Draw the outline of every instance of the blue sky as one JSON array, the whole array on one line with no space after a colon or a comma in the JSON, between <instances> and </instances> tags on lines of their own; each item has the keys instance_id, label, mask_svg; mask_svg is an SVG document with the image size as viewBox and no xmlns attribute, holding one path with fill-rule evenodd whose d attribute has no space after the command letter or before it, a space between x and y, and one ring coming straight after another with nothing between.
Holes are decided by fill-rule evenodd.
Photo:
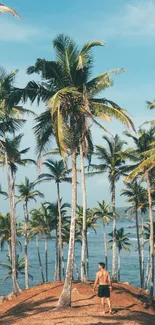
<instances>
[{"instance_id":1,"label":"blue sky","mask_svg":"<svg viewBox=\"0 0 155 325\"><path fill-rule=\"evenodd\" d=\"M146 100L152 100L155 96L155 62L154 58L155 48L155 0L136 1L116 0L90 0L80 1L69 0L45 1L36 0L30 1L9 0L4 3L16 10L24 17L23 21L17 19L9 14L2 15L0 18L0 42L1 46L0 57L0 64L10 71L18 68L20 71L17 78L17 86L24 86L29 79L25 72L27 67L33 64L38 57L49 59L54 59L52 47L52 40L57 34L62 33L67 34L75 39L79 46L88 41L95 40L103 40L106 44L105 48L98 48L94 51L95 63L93 74L98 74L110 69L122 67L127 69L127 73L114 77L114 86L104 93L105 97L113 100L121 106L129 111L136 126L137 127L147 120L154 118L154 113L146 110ZM88 205L95 205L97 200L99 201L103 199L110 201L107 177L88 179ZM23 146L27 146L31 143L31 152L33 152L35 144L31 130L32 121L30 118L24 129L26 135L23 142ZM47 199L56 199L55 189L54 185L45 185L41 188L46 192ZM120 123L114 121L110 124L105 126L114 134L122 132L123 128ZM94 143L98 144L102 144L102 132L96 128L93 129L94 139ZM18 182L27 174L31 179L35 178L34 171L30 170L20 170L18 177ZM65 200L70 200L71 194L71 189L69 185L62 186L62 194ZM118 194L123 185L120 181L117 188L117 206L124 205L124 199ZM33 107L38 113L45 108L42 104L39 109L34 103ZM0 175L5 189L5 181L4 174L1 170ZM8 204L0 198L0 202L6 210ZM79 188L78 192L79 202L81 202L81 192Z\"/></svg>"}]
</instances>

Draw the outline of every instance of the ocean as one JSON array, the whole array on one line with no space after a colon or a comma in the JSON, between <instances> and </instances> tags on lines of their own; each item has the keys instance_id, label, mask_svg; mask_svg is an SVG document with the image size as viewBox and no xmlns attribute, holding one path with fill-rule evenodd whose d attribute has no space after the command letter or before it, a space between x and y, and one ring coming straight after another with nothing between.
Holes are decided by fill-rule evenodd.
<instances>
[{"instance_id":1,"label":"ocean","mask_svg":"<svg viewBox=\"0 0 155 325\"><path fill-rule=\"evenodd\" d=\"M95 275L98 269L97 267L99 262L104 262L104 246L103 227L101 223L99 223L96 229L96 233L91 229L88 230L89 258L89 279L93 280L95 279ZM136 287L140 287L139 272L139 268L138 253L136 248L131 247L131 252L129 253L123 250L121 252L121 282L128 282ZM35 238L29 244L29 273L33 276L33 280L30 279L29 286L35 286L41 282L41 277L37 254ZM54 280L55 258L55 239L50 239L48 242L48 270L49 282L52 282ZM2 281L7 274L7 269L1 266L0 267L0 296L4 296L8 294L12 291L12 280L10 279L2 283ZM128 236L133 244L137 245L136 232L136 228L129 228L135 226L135 222L120 222L120 220L117 224L117 229L123 227L126 233L130 232L131 234ZM76 243L75 250L75 255L78 266L80 271L81 246L80 243ZM44 238L40 238L39 243L40 250L43 268L45 269L44 242ZM6 262L7 246L6 249L0 252L0 262ZM111 273L112 252L109 250L108 268ZM24 281L24 276L20 275L19 278L19 285L24 289L25 282ZM145 268L147 263L148 246L146 243L145 248ZM67 246L64 248L65 264L67 260L67 252L68 248ZM107 227L107 233L110 233L112 230L112 224L110 223ZM18 247L18 253L22 258L25 254ZM76 274L74 269L74 277L76 280ZM22 244L24 239L20 238Z\"/></svg>"}]
</instances>

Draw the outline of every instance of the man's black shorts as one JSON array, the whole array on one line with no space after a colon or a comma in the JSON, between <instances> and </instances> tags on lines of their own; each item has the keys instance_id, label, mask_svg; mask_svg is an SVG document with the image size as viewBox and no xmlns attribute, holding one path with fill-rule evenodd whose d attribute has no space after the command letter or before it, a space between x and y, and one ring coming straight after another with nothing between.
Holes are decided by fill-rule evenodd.
<instances>
[{"instance_id":1,"label":"man's black shorts","mask_svg":"<svg viewBox=\"0 0 155 325\"><path fill-rule=\"evenodd\" d=\"M98 291L98 296L101 298L105 298L103 297L108 298L110 297L110 289L108 285L100 285Z\"/></svg>"}]
</instances>

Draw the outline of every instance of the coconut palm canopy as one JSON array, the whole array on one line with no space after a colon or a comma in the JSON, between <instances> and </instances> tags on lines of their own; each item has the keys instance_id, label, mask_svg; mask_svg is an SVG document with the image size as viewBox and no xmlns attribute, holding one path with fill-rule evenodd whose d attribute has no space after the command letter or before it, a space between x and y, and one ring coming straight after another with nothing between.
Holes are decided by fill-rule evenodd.
<instances>
[{"instance_id":1,"label":"coconut palm canopy","mask_svg":"<svg viewBox=\"0 0 155 325\"><path fill-rule=\"evenodd\" d=\"M127 208L135 215L136 225L137 247L136 252L139 259L139 278L141 288L145 288L144 277L146 277L146 287L150 289L150 299L154 294L154 239L153 214L155 191L155 174L151 163L151 171L143 168L135 175L136 179L131 179L128 174L150 157L150 151L154 154L155 132L155 126L151 122L151 129L141 130L137 135L126 132L123 137L119 134L107 136L103 133L104 146L94 143L93 132L91 126L95 124L101 128L103 132L107 131L102 124L102 120L106 122L115 117L127 127L135 128L127 112L112 101L104 97L103 91L112 86L111 73L120 73L123 69L108 70L93 78L94 61L93 48L98 46L103 47L104 43L100 41L86 43L81 49L70 37L60 34L53 41L54 62L38 58L33 66L27 69L28 74L38 73L40 81L29 81L25 88L17 88L14 82L17 71L8 74L0 67L0 167L5 167L6 183L1 178L0 194L7 198L9 214L5 217L0 211L0 248L7 247L9 258L9 264L5 260L0 266L11 271L7 276L12 277L13 291L17 295L20 291L18 280L19 271L17 253L17 241L18 235L23 236L24 263L20 269L25 276L25 288L29 289L29 259L31 252L31 241L35 236L38 259L42 282L48 282L49 276L49 259L53 269L53 277L55 281L64 280L64 287L56 308L67 308L71 306L72 281L74 276L73 267L78 275L78 265L76 261L77 246L80 251L81 282L86 282L94 271L89 276L89 247L91 239L88 235L87 228L92 228L96 234L99 227L103 226L103 250L99 239L99 249L94 257L98 259L98 253L104 255L106 268L110 271L108 264L112 266L112 280L120 282L121 266L121 258L120 254L122 249L129 251L130 239L123 228L117 230L117 221L120 211L116 209L118 193L117 182L121 177L129 177L126 189L121 192L132 206ZM29 146L21 151L23 135L19 133L26 120L22 117L32 112L18 105L33 103L35 101L44 103L45 111L35 117L33 130L37 145L35 154L39 157L39 165L32 159L22 158L29 150ZM110 207L104 200L107 195L107 183L101 193L103 202L98 202L98 208L88 207L87 196L87 183L84 176L90 173L92 168L93 175L101 175L108 172L108 181L110 185L111 202ZM57 200L56 204L52 202L54 195L54 190L50 188L48 194L48 201L42 202L39 207L35 197L43 198L43 194L34 187L43 181L55 181ZM21 178L19 186L15 182L23 175L29 161L39 166L39 175L33 175L35 182L31 180L31 170L27 170L30 180L26 177L24 183ZM148 266L146 270L146 257L144 253L145 238L144 233L145 211L149 216L150 231L148 235ZM63 182L73 183L70 195L72 204L62 205ZM108 225L112 229L111 240L113 251L112 256L108 256L109 251L107 246L107 225L112 221L114 226ZM20 223L18 232L16 203L23 201L23 210L20 215L24 221ZM124 136L132 139L134 143L131 148L124 149L124 145L127 145ZM48 242L53 240L54 254L48 254ZM77 186L81 185L82 203L79 207L79 195ZM92 204L95 198L94 183L91 189ZM29 212L29 200L34 200L33 209ZM44 241L44 253L42 262L41 241ZM88 158L89 166L85 165L85 160L92 154L92 163ZM142 226L142 236L139 231L139 218L141 218ZM47 155L60 155L56 160L51 157L46 159ZM81 180L76 174L81 171ZM48 170L41 170L42 165ZM23 168L19 174L19 166ZM128 165L128 159L133 163ZM102 218L102 224L97 221ZM65 258L68 252L67 264ZM1 12L5 12L4 5ZM44 185L45 193L47 193L47 189ZM80 171L79 164L78 155L80 159ZM54 149L56 143L58 149ZM66 207L71 208L69 212ZM36 281L38 276L36 271Z\"/></svg>"},{"instance_id":2,"label":"coconut palm canopy","mask_svg":"<svg viewBox=\"0 0 155 325\"><path fill-rule=\"evenodd\" d=\"M0 13L3 13L1 14L8 12L9 12L15 16L21 19L23 18L13 9L8 7L1 3L0 4Z\"/></svg>"},{"instance_id":3,"label":"coconut palm canopy","mask_svg":"<svg viewBox=\"0 0 155 325\"><path fill-rule=\"evenodd\" d=\"M56 137L58 147L63 158L66 154L66 149L72 145L71 137L72 129L70 122L74 122L76 135L74 140L78 141L77 138L83 139L83 134L85 135L88 128L88 119L102 128L105 129L96 119L110 120L110 117L120 120L125 126L135 128L126 111L122 109L112 101L102 98L97 97L101 92L112 85L111 74L116 74L121 73L123 69L117 69L102 73L95 78L91 79L93 63L93 58L92 51L94 47L104 46L104 43L100 41L94 41L86 44L80 49L71 37L61 34L54 39L53 44L56 60L54 61L47 61L44 59L37 59L35 64L27 69L28 74L38 73L42 79L41 84L31 80L23 90L17 88L12 99L13 103L25 102L29 99L33 103L36 99L39 105L40 101L47 103L48 109L44 112L36 119L35 132L37 143L37 152L44 151L45 146L50 142L52 135Z\"/></svg>"}]
</instances>

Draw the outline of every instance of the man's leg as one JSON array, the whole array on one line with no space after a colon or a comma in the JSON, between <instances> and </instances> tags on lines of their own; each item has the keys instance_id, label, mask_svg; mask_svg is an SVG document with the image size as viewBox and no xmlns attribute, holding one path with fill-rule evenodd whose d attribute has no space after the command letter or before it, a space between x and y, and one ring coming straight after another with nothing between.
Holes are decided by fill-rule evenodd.
<instances>
[{"instance_id":1,"label":"man's leg","mask_svg":"<svg viewBox=\"0 0 155 325\"><path fill-rule=\"evenodd\" d=\"M105 298L103 297L102 296L101 301L103 308L103 314L105 314Z\"/></svg>"},{"instance_id":2,"label":"man's leg","mask_svg":"<svg viewBox=\"0 0 155 325\"><path fill-rule=\"evenodd\" d=\"M112 313L112 309L111 302L110 298L107 298L107 303L109 308L109 312Z\"/></svg>"}]
</instances>

